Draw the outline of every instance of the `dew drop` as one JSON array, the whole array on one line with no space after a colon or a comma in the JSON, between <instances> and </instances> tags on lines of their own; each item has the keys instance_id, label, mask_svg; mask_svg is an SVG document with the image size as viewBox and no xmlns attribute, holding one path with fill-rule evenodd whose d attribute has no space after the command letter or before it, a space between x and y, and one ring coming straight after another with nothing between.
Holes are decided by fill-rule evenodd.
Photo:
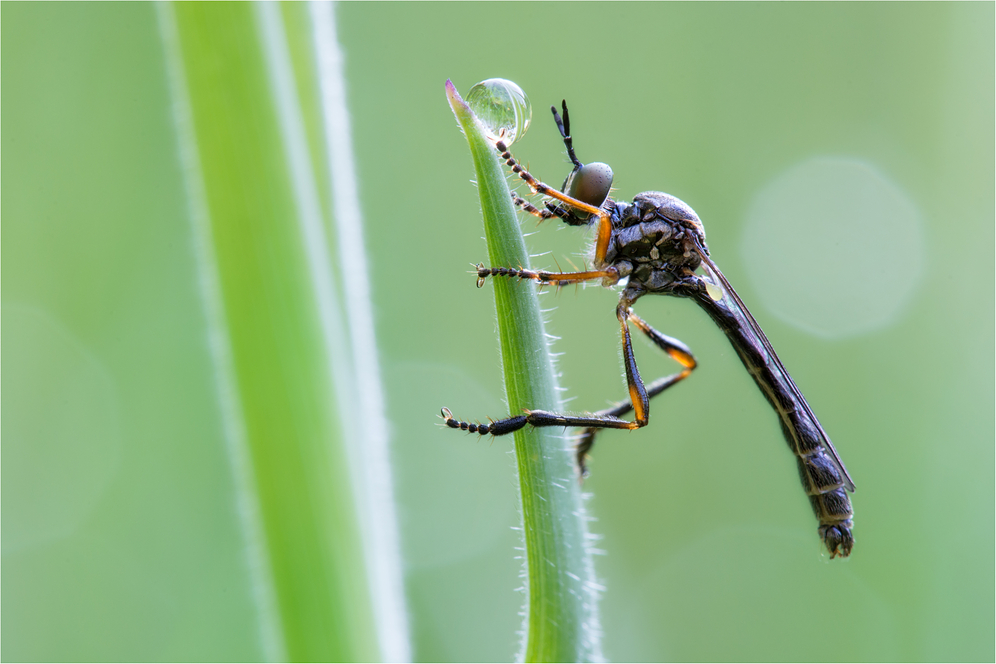
<instances>
[{"instance_id":1,"label":"dew drop","mask_svg":"<svg viewBox=\"0 0 996 664\"><path fill-rule=\"evenodd\" d=\"M482 123L492 139L501 140L507 145L511 145L525 134L531 121L532 111L528 97L518 85L511 81L499 78L491 78L472 86L467 96L467 102Z\"/></svg>"}]
</instances>

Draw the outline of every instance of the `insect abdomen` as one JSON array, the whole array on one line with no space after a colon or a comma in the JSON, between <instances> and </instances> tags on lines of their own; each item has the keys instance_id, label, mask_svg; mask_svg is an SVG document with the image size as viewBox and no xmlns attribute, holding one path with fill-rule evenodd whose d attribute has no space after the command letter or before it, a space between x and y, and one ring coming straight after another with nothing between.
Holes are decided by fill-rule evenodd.
<instances>
[{"instance_id":1,"label":"insect abdomen","mask_svg":"<svg viewBox=\"0 0 996 664\"><path fill-rule=\"evenodd\" d=\"M853 512L847 489L853 488L841 468L830 455L832 447L802 396L773 353L767 350L768 346L762 332L750 325L747 316L708 296L699 294L695 299L726 333L742 362L779 417L784 436L796 457L802 483L820 525L818 532L832 558L849 556L855 540L851 531Z\"/></svg>"}]
</instances>

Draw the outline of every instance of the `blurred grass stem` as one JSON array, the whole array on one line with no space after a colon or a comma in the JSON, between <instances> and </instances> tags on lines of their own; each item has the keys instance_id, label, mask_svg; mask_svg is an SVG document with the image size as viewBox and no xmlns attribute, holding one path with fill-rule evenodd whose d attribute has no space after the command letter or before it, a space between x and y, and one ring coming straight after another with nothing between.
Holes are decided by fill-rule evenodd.
<instances>
[{"instance_id":1,"label":"blurred grass stem","mask_svg":"<svg viewBox=\"0 0 996 664\"><path fill-rule=\"evenodd\" d=\"M387 661L406 661L411 658L409 629L405 604L394 490L390 466L388 424L384 410L386 401L378 358L366 251L347 103L344 58L337 34L334 6L332 2L310 2L308 6L313 30L312 40L316 57L332 208L330 212L338 238L340 271L342 278L360 421L364 424L352 437L351 451L357 456L356 474L362 477L358 505L365 542L371 594L377 618L376 627L383 657Z\"/></svg>"},{"instance_id":2,"label":"blurred grass stem","mask_svg":"<svg viewBox=\"0 0 996 664\"><path fill-rule=\"evenodd\" d=\"M410 657L389 467L368 287L348 299L342 293L367 276L362 256L346 267L333 262L336 247L354 254L364 251L359 227L358 213L331 221L343 211L330 200L356 196L344 98L341 66L327 66L329 44L315 44L312 38L335 39L334 15L329 7L262 4L161 4L158 9L169 63L179 141L194 228L196 253L239 508L246 534L264 654L271 659L348 661L401 660ZM341 91L337 98L319 91L330 86Z\"/></svg>"}]
</instances>

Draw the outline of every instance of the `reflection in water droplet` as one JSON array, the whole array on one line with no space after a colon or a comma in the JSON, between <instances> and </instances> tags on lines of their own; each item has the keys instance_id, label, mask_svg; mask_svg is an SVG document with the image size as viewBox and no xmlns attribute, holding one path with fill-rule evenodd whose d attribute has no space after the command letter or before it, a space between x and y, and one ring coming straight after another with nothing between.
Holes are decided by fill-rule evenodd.
<instances>
[{"instance_id":1,"label":"reflection in water droplet","mask_svg":"<svg viewBox=\"0 0 996 664\"><path fill-rule=\"evenodd\" d=\"M923 266L924 244L920 212L906 194L868 163L848 158L813 157L793 167L766 185L756 195L747 214L742 249L749 275L764 305L785 321L823 337L840 338L867 332L893 323L918 285Z\"/></svg>"},{"instance_id":2,"label":"reflection in water droplet","mask_svg":"<svg viewBox=\"0 0 996 664\"><path fill-rule=\"evenodd\" d=\"M466 101L488 131L492 139L504 141L506 145L511 145L525 134L531 121L532 111L528 98L520 87L512 81L499 78L491 78L474 85L468 93Z\"/></svg>"}]
</instances>

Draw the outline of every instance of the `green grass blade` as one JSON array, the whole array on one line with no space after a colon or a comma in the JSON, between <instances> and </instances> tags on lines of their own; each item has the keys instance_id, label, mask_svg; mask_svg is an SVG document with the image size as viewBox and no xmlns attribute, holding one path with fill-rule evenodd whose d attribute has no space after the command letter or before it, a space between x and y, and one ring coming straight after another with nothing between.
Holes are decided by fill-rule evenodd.
<instances>
[{"instance_id":1,"label":"green grass blade","mask_svg":"<svg viewBox=\"0 0 996 664\"><path fill-rule=\"evenodd\" d=\"M526 662L585 661L601 659L599 626L596 606L597 594L582 497L570 447L560 429L527 427L514 434L524 530L527 597L523 657ZM519 413L526 409L562 410L534 284L493 278L506 394L510 413ZM447 94L452 108L468 140L475 167L484 220L489 257L492 266L529 267L528 257L504 173L492 143L486 138L477 120L451 83L447 82Z\"/></svg>"},{"instance_id":2,"label":"green grass blade","mask_svg":"<svg viewBox=\"0 0 996 664\"><path fill-rule=\"evenodd\" d=\"M327 187L323 188L335 229L330 231L338 240L337 265L344 291L343 298L349 335L357 405L349 438L354 467L353 474L366 560L369 586L382 658L387 661L407 661L411 659L410 631L404 595L404 584L389 446L389 427L385 408L386 400L377 348L369 263L365 246L363 220L352 140L351 121L347 103L345 60L338 36L335 5L327 2L311 2L300 12L307 20L312 47L310 51L316 72L315 106L321 110L323 148ZM283 4L284 11L302 8L302 4Z\"/></svg>"},{"instance_id":3,"label":"green grass blade","mask_svg":"<svg viewBox=\"0 0 996 664\"><path fill-rule=\"evenodd\" d=\"M350 413L349 387L355 380L320 196L313 151L303 120L286 29L278 11L249 4L180 4L161 10L176 94L183 102L180 142L185 145L188 187L199 192L200 213L194 213L202 280L216 287L206 295L212 331L228 361L218 362L220 385L229 387L228 425L244 517L256 557L256 582L267 655L281 660L374 660L380 657L350 461L342 413Z\"/></svg>"}]
</instances>

